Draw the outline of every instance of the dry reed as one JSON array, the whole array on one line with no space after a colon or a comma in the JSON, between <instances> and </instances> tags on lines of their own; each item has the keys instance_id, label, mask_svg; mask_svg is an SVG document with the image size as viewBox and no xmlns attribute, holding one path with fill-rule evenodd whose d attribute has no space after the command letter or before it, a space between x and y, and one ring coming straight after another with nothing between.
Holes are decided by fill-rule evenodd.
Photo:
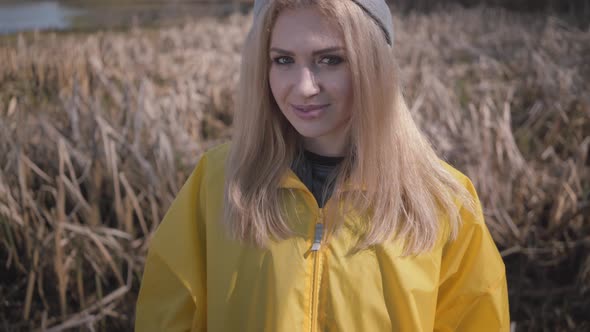
<instances>
[{"instance_id":1,"label":"dry reed","mask_svg":"<svg viewBox=\"0 0 590 332\"><path fill-rule=\"evenodd\" d=\"M240 49L250 17L236 16L220 20L207 19L154 30L134 28L126 32L99 32L83 35L39 33L4 41L0 49L0 253L2 268L0 324L3 330L129 330L133 322L133 307L149 239L177 191L203 151L229 138L231 131L232 98L238 73ZM396 39L407 96L416 119L444 157L469 175L476 184L485 209L488 225L505 259L508 271L512 317L516 330L589 330L590 250L590 101L587 93L590 81L590 32L578 30L554 17L518 15L480 8L469 10L458 9L395 17Z\"/></svg>"}]
</instances>

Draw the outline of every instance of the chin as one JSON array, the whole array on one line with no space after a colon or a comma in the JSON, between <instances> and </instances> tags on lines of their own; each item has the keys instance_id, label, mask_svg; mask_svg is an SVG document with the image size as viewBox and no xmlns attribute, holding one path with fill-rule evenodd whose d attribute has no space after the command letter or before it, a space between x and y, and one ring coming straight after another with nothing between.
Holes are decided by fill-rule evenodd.
<instances>
[{"instance_id":1,"label":"chin","mask_svg":"<svg viewBox=\"0 0 590 332\"><path fill-rule=\"evenodd\" d=\"M314 129L315 128L307 128L297 127L293 126L299 135L300 135L305 138L311 139L320 137L325 135L327 131Z\"/></svg>"}]
</instances>

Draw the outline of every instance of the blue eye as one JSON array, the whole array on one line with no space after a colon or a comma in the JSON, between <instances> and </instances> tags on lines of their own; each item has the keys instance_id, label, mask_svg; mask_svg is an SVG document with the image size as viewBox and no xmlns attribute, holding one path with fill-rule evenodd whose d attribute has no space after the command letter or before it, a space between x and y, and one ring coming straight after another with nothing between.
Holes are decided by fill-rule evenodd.
<instances>
[{"instance_id":1,"label":"blue eye","mask_svg":"<svg viewBox=\"0 0 590 332\"><path fill-rule=\"evenodd\" d=\"M279 65L283 65L290 64L294 62L292 58L288 56L278 56L274 58L273 57L273 62Z\"/></svg>"},{"instance_id":2,"label":"blue eye","mask_svg":"<svg viewBox=\"0 0 590 332\"><path fill-rule=\"evenodd\" d=\"M338 56L325 56L320 59L320 63L330 65L337 65L343 62L344 61L342 57Z\"/></svg>"}]
</instances>

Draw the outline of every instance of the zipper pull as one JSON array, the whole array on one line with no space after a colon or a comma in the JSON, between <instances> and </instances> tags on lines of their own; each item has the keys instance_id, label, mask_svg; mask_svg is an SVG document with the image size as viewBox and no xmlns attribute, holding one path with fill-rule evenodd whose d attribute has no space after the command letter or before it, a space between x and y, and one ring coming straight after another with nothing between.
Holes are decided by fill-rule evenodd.
<instances>
[{"instance_id":1,"label":"zipper pull","mask_svg":"<svg viewBox=\"0 0 590 332\"><path fill-rule=\"evenodd\" d=\"M317 251L320 249L323 236L323 224L321 223L316 223L315 228L315 230L314 241L310 250L311 251Z\"/></svg>"}]
</instances>

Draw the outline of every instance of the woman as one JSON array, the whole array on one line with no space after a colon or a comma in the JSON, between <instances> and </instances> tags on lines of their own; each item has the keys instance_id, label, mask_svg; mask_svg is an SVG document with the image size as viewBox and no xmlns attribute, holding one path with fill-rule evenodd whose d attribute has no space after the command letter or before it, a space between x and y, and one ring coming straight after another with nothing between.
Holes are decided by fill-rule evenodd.
<instances>
[{"instance_id":1,"label":"woman","mask_svg":"<svg viewBox=\"0 0 590 332\"><path fill-rule=\"evenodd\" d=\"M385 0L256 0L254 11L254 22L244 46L233 142L207 151L184 186L152 239L137 306L136 331L508 331L509 321L504 264L486 228L475 190L468 178L439 160L412 120L400 91L399 74L393 57L394 41L392 21Z\"/></svg>"}]
</instances>

